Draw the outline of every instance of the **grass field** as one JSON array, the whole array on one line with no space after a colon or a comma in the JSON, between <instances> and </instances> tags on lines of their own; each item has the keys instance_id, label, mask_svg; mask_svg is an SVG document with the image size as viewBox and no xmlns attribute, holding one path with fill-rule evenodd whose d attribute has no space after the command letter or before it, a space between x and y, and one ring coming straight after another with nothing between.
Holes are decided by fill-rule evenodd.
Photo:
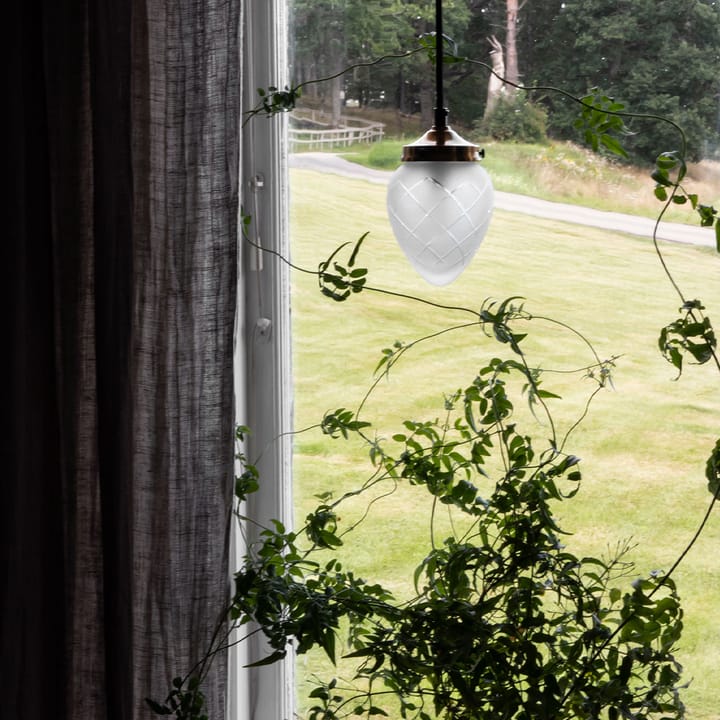
<instances>
[{"instance_id":1,"label":"grass field","mask_svg":"<svg viewBox=\"0 0 720 720\"><path fill-rule=\"evenodd\" d=\"M720 432L720 376L710 366L689 367L680 380L657 352L658 329L676 318L679 301L663 274L649 240L497 211L478 255L464 275L449 287L436 290L414 275L395 244L385 214L384 188L364 182L297 170L291 174L292 260L312 270L340 244L370 232L358 262L370 268L369 284L417 295L448 305L479 307L485 298L524 297L529 312L566 322L589 337L603 359L618 355L613 389L601 393L567 449L582 458L584 481L579 495L561 507L561 522L575 534L566 542L574 552L602 555L608 547L630 536L637 545L633 553L639 575L657 568L666 570L694 533L710 500L703 474L705 461ZM296 428L317 424L327 409L356 408L371 381L381 350L398 339L407 341L464 320L463 315L367 292L338 305L320 296L313 276L293 274L294 361ZM497 345L474 329L454 332L412 354L376 389L362 415L377 424L379 435L391 436L401 418L435 417L441 411L443 394L468 385L479 365L498 352ZM720 663L720 515L718 510L677 574L685 611L685 631L679 655L691 683L685 695L689 720L719 720ZM346 549L347 560L365 579L376 579L402 594L428 538L426 502L403 489L377 503ZM326 439L313 431L299 434L295 442L295 475L298 525L313 506L315 494L330 489L336 496L360 484L371 468L363 451L351 444ZM712 319L720 319L720 258L708 248L666 245L666 260L689 298L702 298ZM584 345L566 333L534 320L531 325L531 359L543 368L567 369L589 362ZM553 408L560 423L571 423L590 387L579 375L548 375L544 385L564 397ZM304 706L302 678L328 667L320 657L299 658L300 709ZM349 505L342 521L353 522L362 508ZM529 429L543 438L547 428L537 426Z\"/></svg>"}]
</instances>

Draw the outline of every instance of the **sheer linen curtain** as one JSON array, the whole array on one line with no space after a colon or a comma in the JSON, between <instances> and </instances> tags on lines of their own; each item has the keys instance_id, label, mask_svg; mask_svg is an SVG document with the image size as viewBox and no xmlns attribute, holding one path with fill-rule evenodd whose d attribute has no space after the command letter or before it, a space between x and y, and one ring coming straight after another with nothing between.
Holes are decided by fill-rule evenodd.
<instances>
[{"instance_id":1,"label":"sheer linen curtain","mask_svg":"<svg viewBox=\"0 0 720 720\"><path fill-rule=\"evenodd\" d=\"M130 720L150 717L143 698L164 699L170 677L186 673L208 642L227 597L233 461L233 329L236 304L241 0L57 0L16 2L5 9L4 40L9 51L5 111L9 124L5 151L11 179L9 225L2 246L7 369L0 534L0 714L4 720ZM224 660L219 658L205 687L210 718L224 717L226 676Z\"/></svg>"}]
</instances>

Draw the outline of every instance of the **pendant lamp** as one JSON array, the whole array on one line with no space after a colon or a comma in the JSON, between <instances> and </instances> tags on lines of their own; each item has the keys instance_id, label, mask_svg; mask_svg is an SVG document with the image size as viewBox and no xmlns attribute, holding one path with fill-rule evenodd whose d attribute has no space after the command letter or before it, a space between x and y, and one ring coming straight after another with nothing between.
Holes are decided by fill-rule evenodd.
<instances>
[{"instance_id":1,"label":"pendant lamp","mask_svg":"<svg viewBox=\"0 0 720 720\"><path fill-rule=\"evenodd\" d=\"M436 0L436 43L435 62L437 103L434 126L416 141L403 148L402 163L389 180L387 200L388 215L396 239L413 267L429 283L440 286L453 282L468 265L484 238L492 215L494 192L490 177L478 160L484 155L477 146L463 139L447 125L447 111L444 107L442 68L443 51L442 0Z\"/></svg>"}]
</instances>

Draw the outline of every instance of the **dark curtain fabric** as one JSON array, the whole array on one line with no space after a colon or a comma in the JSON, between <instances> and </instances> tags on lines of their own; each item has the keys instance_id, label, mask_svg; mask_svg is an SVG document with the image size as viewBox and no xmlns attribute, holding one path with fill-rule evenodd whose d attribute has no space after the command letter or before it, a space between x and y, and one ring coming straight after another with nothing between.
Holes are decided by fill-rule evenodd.
<instances>
[{"instance_id":1,"label":"dark curtain fabric","mask_svg":"<svg viewBox=\"0 0 720 720\"><path fill-rule=\"evenodd\" d=\"M129 720L150 717L143 698L164 699L170 678L188 671L210 639L228 594L228 537L231 512L233 411L232 362L236 283L240 59L240 0L14 0L5 11L2 34L6 51L6 158L9 210L1 251L6 370L5 374L2 495L0 502L0 716L5 720ZM220 657L204 687L212 720L225 716L225 661Z\"/></svg>"}]
</instances>

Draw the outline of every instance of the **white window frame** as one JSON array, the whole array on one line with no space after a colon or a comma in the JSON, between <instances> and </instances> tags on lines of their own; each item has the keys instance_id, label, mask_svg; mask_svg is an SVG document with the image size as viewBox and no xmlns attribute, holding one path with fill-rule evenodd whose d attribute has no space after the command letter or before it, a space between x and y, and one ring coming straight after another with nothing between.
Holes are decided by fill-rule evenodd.
<instances>
[{"instance_id":1,"label":"white window frame","mask_svg":"<svg viewBox=\"0 0 720 720\"><path fill-rule=\"evenodd\" d=\"M271 519L278 519L289 529L292 525L292 392L289 267L278 257L289 258L289 220L286 117L280 115L270 119L258 116L242 127L241 198L244 213L252 216L248 235L265 250L260 252L241 240L238 292L238 325L236 333L236 420L251 429L245 453L256 464L260 475L260 490L249 497L246 514L260 525L268 525ZM245 667L270 653L258 634L249 642L243 643L231 652L228 694L228 717L232 720L293 720L295 707L294 657L262 668ZM257 88L282 87L287 83L287 0L243 0L243 109L247 111L258 101ZM237 532L233 548L234 562L244 553L243 540ZM245 528L250 542L257 537L257 525Z\"/></svg>"}]
</instances>

